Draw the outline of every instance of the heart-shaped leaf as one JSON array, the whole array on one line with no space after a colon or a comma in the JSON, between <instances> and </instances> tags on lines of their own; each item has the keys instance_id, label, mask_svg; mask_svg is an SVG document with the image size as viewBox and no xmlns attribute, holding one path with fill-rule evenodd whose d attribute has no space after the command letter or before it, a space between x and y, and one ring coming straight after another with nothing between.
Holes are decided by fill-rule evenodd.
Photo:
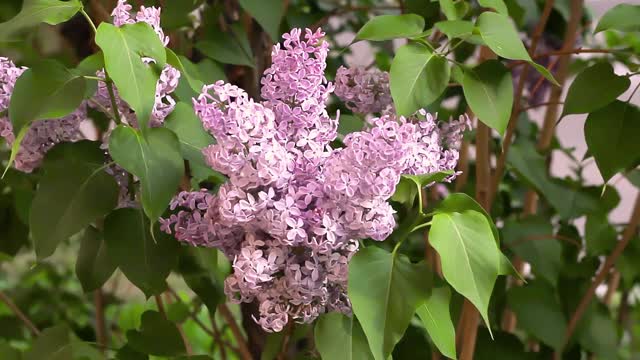
<instances>
[{"instance_id":1,"label":"heart-shaped leaf","mask_svg":"<svg viewBox=\"0 0 640 360\"><path fill-rule=\"evenodd\" d=\"M83 288L84 292L88 293L101 287L111 276L117 267L116 261L109 256L103 234L95 228L90 226L86 229L81 241L75 268L76 274Z\"/></svg>"},{"instance_id":2,"label":"heart-shaped leaf","mask_svg":"<svg viewBox=\"0 0 640 360\"><path fill-rule=\"evenodd\" d=\"M180 142L173 132L165 128L157 128L149 129L145 137L138 131L130 127L121 125L114 129L110 136L109 151L114 160L127 171L135 175L140 179L141 187L141 201L145 212L151 221L155 222L162 214L177 190L184 172L184 164L180 150Z\"/></svg>"},{"instance_id":3,"label":"heart-shaped leaf","mask_svg":"<svg viewBox=\"0 0 640 360\"><path fill-rule=\"evenodd\" d=\"M596 64L584 70L578 74L568 90L563 109L563 116L570 114L589 113L599 109L612 102L629 87L630 81L628 77L616 75L610 63L596 63Z\"/></svg>"},{"instance_id":4,"label":"heart-shaped leaf","mask_svg":"<svg viewBox=\"0 0 640 360\"><path fill-rule=\"evenodd\" d=\"M452 359L456 359L455 337L455 328L452 321L449 309L451 294L449 287L445 286L444 287L434 288L431 295L427 301L418 307L417 313L434 343L442 354Z\"/></svg>"},{"instance_id":5,"label":"heart-shaped leaf","mask_svg":"<svg viewBox=\"0 0 640 360\"><path fill-rule=\"evenodd\" d=\"M129 342L128 345L137 351L146 354L158 356L176 356L183 355L186 351L181 335L176 325L169 321L162 315L155 311L147 311L142 316L140 330L129 330L126 335Z\"/></svg>"},{"instance_id":6,"label":"heart-shaped leaf","mask_svg":"<svg viewBox=\"0 0 640 360\"><path fill-rule=\"evenodd\" d=\"M316 323L314 331L316 346L320 354L323 359L342 360L369 360L373 359L367 340L361 326L354 316L347 316L340 313L333 312L321 316Z\"/></svg>"},{"instance_id":7,"label":"heart-shaped leaf","mask_svg":"<svg viewBox=\"0 0 640 360\"><path fill-rule=\"evenodd\" d=\"M15 34L43 22L51 25L55 25L66 21L73 17L79 11L83 8L81 1L77 0L62 1L58 0L24 0L22 10L13 18L5 22L0 24L0 42L10 41Z\"/></svg>"},{"instance_id":8,"label":"heart-shaped leaf","mask_svg":"<svg viewBox=\"0 0 640 360\"><path fill-rule=\"evenodd\" d=\"M405 14L401 15L383 15L377 16L371 19L366 23L362 27L357 33L354 41L362 40L381 41L399 38L406 38L418 35L423 31L425 24L424 20L421 16L414 14Z\"/></svg>"}]
</instances>

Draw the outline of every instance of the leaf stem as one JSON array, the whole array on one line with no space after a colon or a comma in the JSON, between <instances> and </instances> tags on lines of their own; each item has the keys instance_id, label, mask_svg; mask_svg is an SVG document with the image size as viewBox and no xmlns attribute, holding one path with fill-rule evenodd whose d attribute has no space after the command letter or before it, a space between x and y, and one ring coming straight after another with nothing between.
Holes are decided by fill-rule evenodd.
<instances>
[{"instance_id":1,"label":"leaf stem","mask_svg":"<svg viewBox=\"0 0 640 360\"><path fill-rule=\"evenodd\" d=\"M80 12L86 19L92 29L95 35L97 33L97 29L94 23L90 17L83 8L82 10L81 8Z\"/></svg>"},{"instance_id":2,"label":"leaf stem","mask_svg":"<svg viewBox=\"0 0 640 360\"><path fill-rule=\"evenodd\" d=\"M6 304L6 305L25 325L30 331L33 335L38 336L40 335L40 331L38 329L33 323L16 305L4 292L0 291L0 301Z\"/></svg>"},{"instance_id":3,"label":"leaf stem","mask_svg":"<svg viewBox=\"0 0 640 360\"><path fill-rule=\"evenodd\" d=\"M117 124L121 124L122 122L119 113L116 100L112 82L109 77L107 77L108 81L106 81L106 86L110 97L112 109L114 116L114 118Z\"/></svg>"},{"instance_id":4,"label":"leaf stem","mask_svg":"<svg viewBox=\"0 0 640 360\"><path fill-rule=\"evenodd\" d=\"M95 76L83 76L85 79L94 80L105 82L107 82L107 79L105 78L103 78Z\"/></svg>"}]
</instances>

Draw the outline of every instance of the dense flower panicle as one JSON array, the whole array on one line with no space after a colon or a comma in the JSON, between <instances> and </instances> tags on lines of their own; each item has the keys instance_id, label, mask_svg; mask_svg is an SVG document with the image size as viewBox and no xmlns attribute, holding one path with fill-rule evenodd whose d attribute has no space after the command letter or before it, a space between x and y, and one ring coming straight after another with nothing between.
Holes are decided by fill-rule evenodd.
<instances>
[{"instance_id":1,"label":"dense flower panicle","mask_svg":"<svg viewBox=\"0 0 640 360\"><path fill-rule=\"evenodd\" d=\"M274 45L272 66L266 70L262 82L262 102L253 101L241 88L220 81L205 87L194 103L194 108L203 125L218 141L202 152L211 167L229 177L215 195L202 191L181 193L170 203L174 214L161 221L162 229L188 245L217 247L233 261L233 273L225 280L225 292L233 302L259 302L259 312L255 319L266 331L280 331L289 321L310 322L322 313L330 311L351 312L346 292L349 261L358 249L358 239L384 240L395 228L394 211L388 202L403 172L415 174L453 169L457 158L455 147L468 123L467 117L441 125L429 114L423 111L408 119L389 114L371 120L371 129L347 135L342 149L333 149L328 145L336 136L337 121L328 116L325 104L334 87L324 76L328 46L322 39L323 33L295 29L284 35L284 45Z\"/></svg>"},{"instance_id":2,"label":"dense flower panicle","mask_svg":"<svg viewBox=\"0 0 640 360\"><path fill-rule=\"evenodd\" d=\"M363 114L380 112L393 103L392 101L389 84L389 73L376 69L368 70L359 67L349 68L342 66L337 71L335 81L335 93L345 104L347 108L354 112Z\"/></svg>"},{"instance_id":3,"label":"dense flower panicle","mask_svg":"<svg viewBox=\"0 0 640 360\"><path fill-rule=\"evenodd\" d=\"M71 142L80 140L84 138L80 130L80 125L87 117L85 108L87 104L83 103L78 109L69 115L59 119L36 121L30 127L22 141L14 162L15 169L25 172L31 172L40 165L46 153L55 145L64 142ZM23 67L16 67L9 59L0 57L0 112L8 109L11 95L17 79L27 69ZM0 136L6 140L8 145L12 145L15 140L15 136L12 125L7 116L0 119Z\"/></svg>"}]
</instances>

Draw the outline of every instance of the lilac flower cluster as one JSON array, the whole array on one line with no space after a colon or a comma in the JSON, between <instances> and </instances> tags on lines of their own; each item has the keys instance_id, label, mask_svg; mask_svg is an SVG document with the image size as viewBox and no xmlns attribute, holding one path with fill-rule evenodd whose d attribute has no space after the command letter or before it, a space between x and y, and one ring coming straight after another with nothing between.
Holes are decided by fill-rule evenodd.
<instances>
[{"instance_id":1,"label":"lilac flower cluster","mask_svg":"<svg viewBox=\"0 0 640 360\"><path fill-rule=\"evenodd\" d=\"M392 100L389 85L389 74L378 69L366 70L360 67L348 68L342 66L337 70L335 81L335 93L345 104L347 108L354 112L363 114L380 112L392 104Z\"/></svg>"},{"instance_id":2,"label":"lilac flower cluster","mask_svg":"<svg viewBox=\"0 0 640 360\"><path fill-rule=\"evenodd\" d=\"M325 104L334 87L324 76L328 44L322 40L324 33L293 29L272 51L272 64L262 79L262 102L254 101L240 88L220 81L204 87L201 95L194 102L194 108L203 125L218 142L204 149L203 153L209 165L230 178L214 195L205 190L180 193L171 203L172 216L161 220L162 229L189 245L219 248L233 261L233 273L225 280L225 293L233 302L258 302L260 312L255 320L267 331L280 331L291 320L307 323L328 310L350 313L350 304L346 294L349 261L358 249L358 239L384 240L395 228L394 211L387 201L394 192L402 173L418 174L453 169L457 160L456 142L468 125L468 119L464 118L439 126L435 118L423 111L409 119L388 115L373 119L370 130L349 134L344 140L345 148L333 149L328 144L336 138L337 120L329 118Z\"/></svg>"},{"instance_id":3,"label":"lilac flower cluster","mask_svg":"<svg viewBox=\"0 0 640 360\"><path fill-rule=\"evenodd\" d=\"M38 121L32 124L22 141L14 163L15 168L21 171L29 173L40 165L46 153L54 146L62 142L71 142L80 140L84 137L80 131L80 125L87 115L84 102L76 111L61 119ZM27 69L23 67L16 67L9 59L0 57L0 112L8 111L10 98L17 79ZM0 117L0 137L4 138L10 147L16 139L12 125L7 116Z\"/></svg>"}]
</instances>

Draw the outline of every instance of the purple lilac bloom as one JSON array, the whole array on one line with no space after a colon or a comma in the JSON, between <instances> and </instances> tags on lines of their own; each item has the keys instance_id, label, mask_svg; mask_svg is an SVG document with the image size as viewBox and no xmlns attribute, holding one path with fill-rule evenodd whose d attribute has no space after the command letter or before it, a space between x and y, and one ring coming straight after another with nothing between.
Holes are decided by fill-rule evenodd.
<instances>
[{"instance_id":1,"label":"purple lilac bloom","mask_svg":"<svg viewBox=\"0 0 640 360\"><path fill-rule=\"evenodd\" d=\"M36 121L30 127L22 141L14 163L15 168L21 171L30 173L40 165L46 153L55 145L64 142L71 142L80 140L84 138L80 130L80 125L87 117L84 102L76 111L60 119ZM18 77L27 69L23 67L16 67L9 59L0 57L0 111L6 111L9 106L10 97ZM6 140L7 144L11 146L15 140L15 136L12 125L7 116L0 118L0 136Z\"/></svg>"},{"instance_id":2,"label":"purple lilac bloom","mask_svg":"<svg viewBox=\"0 0 640 360\"><path fill-rule=\"evenodd\" d=\"M359 67L351 68L346 68L342 66L338 69L336 76L335 93L345 104L347 108L354 112L363 114L380 112L388 106L392 104L392 100L389 85L389 74L378 69L368 70Z\"/></svg>"},{"instance_id":3,"label":"purple lilac bloom","mask_svg":"<svg viewBox=\"0 0 640 360\"><path fill-rule=\"evenodd\" d=\"M417 174L454 169L457 159L456 144L469 124L467 117L441 124L423 110L408 119L389 114L372 120L370 129L348 135L344 140L345 148L333 149L328 144L336 138L337 120L328 116L325 104L334 87L324 76L328 44L322 40L323 33L293 29L272 51L272 64L262 77L262 102L250 99L244 90L221 81L206 86L194 103L194 108L203 125L218 142L204 149L203 153L209 165L230 178L214 195L205 190L181 193L170 203L174 214L161 221L162 229L188 245L218 248L233 261L233 273L225 280L225 293L234 302L257 302L259 311L254 319L267 331L281 331L289 321L309 323L322 313L332 311L350 313L351 307L346 293L349 261L358 249L358 240L366 238L383 241L395 228L394 211L388 202L402 174Z\"/></svg>"}]
</instances>

